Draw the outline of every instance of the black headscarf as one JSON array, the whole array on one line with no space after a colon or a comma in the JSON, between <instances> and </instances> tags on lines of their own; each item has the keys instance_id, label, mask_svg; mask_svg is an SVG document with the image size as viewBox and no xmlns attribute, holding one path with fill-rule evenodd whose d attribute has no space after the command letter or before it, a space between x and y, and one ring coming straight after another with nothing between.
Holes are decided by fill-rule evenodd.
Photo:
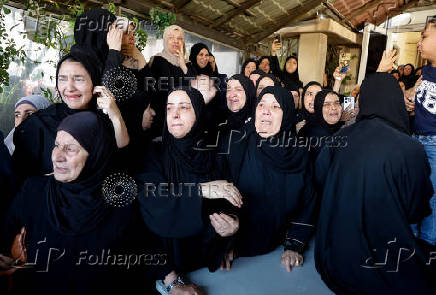
<instances>
[{"instance_id":1,"label":"black headscarf","mask_svg":"<svg viewBox=\"0 0 436 295\"><path fill-rule=\"evenodd\" d=\"M286 84L293 83L297 84L298 87L302 87L302 83L299 78L298 69L298 60L296 56L290 56L286 59L284 68L281 74L281 81ZM286 71L286 63L291 59L295 59L297 62L297 67L295 71L291 74Z\"/></svg>"},{"instance_id":2,"label":"black headscarf","mask_svg":"<svg viewBox=\"0 0 436 295\"><path fill-rule=\"evenodd\" d=\"M274 82L274 86L281 86L280 82L279 82L275 76L271 74L267 74L263 73L256 82L256 86L255 88L256 94L261 80L265 78L269 78Z\"/></svg>"},{"instance_id":3,"label":"black headscarf","mask_svg":"<svg viewBox=\"0 0 436 295\"><path fill-rule=\"evenodd\" d=\"M304 120L308 121L312 119L314 115L315 114L312 114L305 108L304 99L307 89L311 86L316 85L322 88L322 85L319 83L315 81L310 81L304 86L302 94L302 100L301 98L302 104L302 115Z\"/></svg>"},{"instance_id":4,"label":"black headscarf","mask_svg":"<svg viewBox=\"0 0 436 295\"><path fill-rule=\"evenodd\" d=\"M334 134L335 133L339 130L342 125L342 121L338 121L336 124L332 125L326 122L323 115L323 107L325 99L328 94L333 94L339 97L339 94L331 90L326 89L321 91L316 95L314 102L314 109L315 111L313 119L311 123L322 127L323 128L328 129L330 134Z\"/></svg>"},{"instance_id":5,"label":"black headscarf","mask_svg":"<svg viewBox=\"0 0 436 295\"><path fill-rule=\"evenodd\" d=\"M408 89L414 86L416 82L417 78L416 76L415 78L415 69L413 65L409 63L404 66L404 69L406 66L410 66L412 69L411 73L408 75L403 74L403 75L400 79L404 84L406 89Z\"/></svg>"},{"instance_id":6,"label":"black headscarf","mask_svg":"<svg viewBox=\"0 0 436 295\"><path fill-rule=\"evenodd\" d=\"M282 81L284 85L284 89L285 88L290 91L295 91L299 93L299 85L295 82L297 81L291 80L285 80L287 81Z\"/></svg>"},{"instance_id":7,"label":"black headscarf","mask_svg":"<svg viewBox=\"0 0 436 295\"><path fill-rule=\"evenodd\" d=\"M53 226L60 232L64 234L79 234L87 232L95 228L108 212L108 209L101 193L101 186L104 179L108 173L111 157L116 149L116 145L114 133L96 114L88 111L85 111L69 116L62 121L57 130L66 132L76 139L79 143L89 154L87 158L84 166L80 174L76 180L66 183L58 182L51 176L48 186L47 198L49 214L49 219Z\"/></svg>"},{"instance_id":8,"label":"black headscarf","mask_svg":"<svg viewBox=\"0 0 436 295\"><path fill-rule=\"evenodd\" d=\"M175 91L184 91L189 97L196 116L196 120L190 131L182 138L176 138L168 132L167 120L164 123L164 129L162 139L169 156L168 171L168 181L174 183L178 183L179 177L177 167L181 165L182 167L192 173L201 174L207 173L211 170L212 157L211 153L204 151L199 151L204 135L204 127L205 127L203 114L205 106L204 100L202 95L197 89L188 87L180 87L172 90L169 95ZM165 112L165 118L167 116Z\"/></svg>"},{"instance_id":9,"label":"black headscarf","mask_svg":"<svg viewBox=\"0 0 436 295\"><path fill-rule=\"evenodd\" d=\"M213 76L213 71L211 66L209 62L207 64L204 68L202 68L198 65L197 60L197 56L200 52L202 49L206 49L209 53L210 55L210 52L206 44L201 43L197 43L192 46L190 53L189 59L193 68L195 76L199 75L204 74L204 75Z\"/></svg>"},{"instance_id":10,"label":"black headscarf","mask_svg":"<svg viewBox=\"0 0 436 295\"><path fill-rule=\"evenodd\" d=\"M385 73L374 73L365 79L360 90L359 109L359 113L356 119L358 121L377 117L385 121L393 127L402 132L410 134L408 114L405 107L404 95L396 79L391 74Z\"/></svg>"},{"instance_id":11,"label":"black headscarf","mask_svg":"<svg viewBox=\"0 0 436 295\"><path fill-rule=\"evenodd\" d=\"M216 60L214 55L210 52L209 53L210 56L214 57L215 63L215 70L211 73L213 73L213 76L218 77L219 73L217 63L216 65ZM210 66L210 63L209 64Z\"/></svg>"},{"instance_id":12,"label":"black headscarf","mask_svg":"<svg viewBox=\"0 0 436 295\"><path fill-rule=\"evenodd\" d=\"M88 53L94 52L94 54L99 60L100 65L104 68L104 66L109 50L107 42L107 35L110 25L116 20L116 16L105 9L92 9L85 12L76 18L74 29L74 35L75 43L88 49Z\"/></svg>"},{"instance_id":13,"label":"black headscarf","mask_svg":"<svg viewBox=\"0 0 436 295\"><path fill-rule=\"evenodd\" d=\"M259 69L259 66L261 62L265 59L268 59L270 67L270 73L271 71L271 67L272 63L271 62L271 58L268 56L263 56L259 58L257 62L257 69ZM269 74L268 72L267 74Z\"/></svg>"},{"instance_id":14,"label":"black headscarf","mask_svg":"<svg viewBox=\"0 0 436 295\"><path fill-rule=\"evenodd\" d=\"M281 125L279 132L271 138L269 138L267 142L256 133L256 146L259 147L258 151L265 164L271 166L278 171L288 173L293 173L300 172L306 167L302 161L306 154L304 150L299 148L293 148L291 143L296 134L295 127L295 118L296 114L294 102L291 94L285 89L279 86L269 86L263 89L256 101L256 106L258 105L264 95L269 94L273 94L282 109L283 115ZM255 123L255 120L253 120L252 127ZM255 112L252 117L255 118Z\"/></svg>"},{"instance_id":15,"label":"black headscarf","mask_svg":"<svg viewBox=\"0 0 436 295\"><path fill-rule=\"evenodd\" d=\"M254 70L257 70L257 64L255 60L250 58L246 60L243 64L241 69L241 73L239 73L245 76L245 69L248 64L248 63L252 62L256 65L256 69Z\"/></svg>"},{"instance_id":16,"label":"black headscarf","mask_svg":"<svg viewBox=\"0 0 436 295\"><path fill-rule=\"evenodd\" d=\"M238 80L244 89L246 97L246 101L244 107L237 112L231 112L227 107L227 124L228 128L233 129L240 129L244 125L246 120L252 115L253 110L253 106L255 98L255 89L252 81L242 74L235 74L228 80Z\"/></svg>"}]
</instances>

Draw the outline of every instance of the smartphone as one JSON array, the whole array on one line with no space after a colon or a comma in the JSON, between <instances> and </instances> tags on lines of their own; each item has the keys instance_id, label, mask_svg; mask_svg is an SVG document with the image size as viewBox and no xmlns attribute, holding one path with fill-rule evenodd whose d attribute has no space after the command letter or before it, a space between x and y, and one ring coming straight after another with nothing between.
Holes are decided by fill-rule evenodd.
<instances>
[{"instance_id":1,"label":"smartphone","mask_svg":"<svg viewBox=\"0 0 436 295\"><path fill-rule=\"evenodd\" d=\"M352 96L348 97L344 97L343 109L346 110L350 105L350 110L353 110L355 107L355 97L351 97Z\"/></svg>"},{"instance_id":2,"label":"smartphone","mask_svg":"<svg viewBox=\"0 0 436 295\"><path fill-rule=\"evenodd\" d=\"M279 34L275 34L277 35L274 35L274 39L278 41L280 44L281 42L281 38Z\"/></svg>"},{"instance_id":3,"label":"smartphone","mask_svg":"<svg viewBox=\"0 0 436 295\"><path fill-rule=\"evenodd\" d=\"M347 73L348 69L349 69L349 65L345 65L342 69L341 67L340 73Z\"/></svg>"}]
</instances>

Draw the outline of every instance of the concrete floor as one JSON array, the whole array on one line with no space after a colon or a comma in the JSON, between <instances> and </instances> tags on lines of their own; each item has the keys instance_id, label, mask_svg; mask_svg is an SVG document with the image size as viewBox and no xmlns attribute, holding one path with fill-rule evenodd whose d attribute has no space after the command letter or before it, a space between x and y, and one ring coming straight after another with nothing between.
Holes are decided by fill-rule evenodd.
<instances>
[{"instance_id":1,"label":"concrete floor","mask_svg":"<svg viewBox=\"0 0 436 295\"><path fill-rule=\"evenodd\" d=\"M306 252L304 256L304 266L295 268L289 273L281 266L280 259L283 248L281 247L266 255L248 258L240 258L233 262L231 271L218 271L211 273L204 268L189 274L187 277L203 288L207 295L262 295L301 294L316 295L333 294L322 281L319 275L316 271L314 263L314 245L312 240L310 247Z\"/></svg>"}]
</instances>

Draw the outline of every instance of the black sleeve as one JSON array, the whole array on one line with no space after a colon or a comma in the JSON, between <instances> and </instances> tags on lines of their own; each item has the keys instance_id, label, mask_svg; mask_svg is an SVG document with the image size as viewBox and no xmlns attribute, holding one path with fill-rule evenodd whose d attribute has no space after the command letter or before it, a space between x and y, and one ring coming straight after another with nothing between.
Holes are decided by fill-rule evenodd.
<instances>
[{"instance_id":1,"label":"black sleeve","mask_svg":"<svg viewBox=\"0 0 436 295\"><path fill-rule=\"evenodd\" d=\"M270 66L272 74L281 80L281 72L279 62L277 56L270 56L271 65Z\"/></svg>"},{"instance_id":2,"label":"black sleeve","mask_svg":"<svg viewBox=\"0 0 436 295\"><path fill-rule=\"evenodd\" d=\"M121 65L124 59L124 55L119 51L118 50L110 49L106 60L105 68L105 72L110 69L115 68Z\"/></svg>"},{"instance_id":3,"label":"black sleeve","mask_svg":"<svg viewBox=\"0 0 436 295\"><path fill-rule=\"evenodd\" d=\"M301 254L304 252L311 237L315 229L315 225L317 220L318 204L318 198L312 182L312 173L306 173L306 179L299 206L298 215L290 221L289 229L286 236L285 247L285 251L289 250L297 252Z\"/></svg>"},{"instance_id":4,"label":"black sleeve","mask_svg":"<svg viewBox=\"0 0 436 295\"><path fill-rule=\"evenodd\" d=\"M24 121L15 129L14 136L15 151L12 156L12 163L14 175L15 175L18 187L20 187L28 177L38 175L40 171L39 170L42 166L42 161L41 157L43 149L43 142L41 142L42 135L42 131L32 126L32 118L30 117Z\"/></svg>"}]
</instances>

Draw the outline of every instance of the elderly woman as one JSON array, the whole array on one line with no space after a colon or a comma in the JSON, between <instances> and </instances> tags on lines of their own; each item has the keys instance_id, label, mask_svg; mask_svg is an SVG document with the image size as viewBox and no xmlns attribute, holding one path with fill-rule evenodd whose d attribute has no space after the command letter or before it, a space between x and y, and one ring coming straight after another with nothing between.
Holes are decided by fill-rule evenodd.
<instances>
[{"instance_id":1,"label":"elderly woman","mask_svg":"<svg viewBox=\"0 0 436 295\"><path fill-rule=\"evenodd\" d=\"M12 129L8 135L5 139L4 142L8 149L10 154L12 155L15 149L15 146L13 142L13 138L15 129L17 127L30 115L38 111L39 110L44 109L50 106L50 102L47 98L37 95L31 95L22 98L17 101L15 105L15 120L14 124L15 128Z\"/></svg>"},{"instance_id":2,"label":"elderly woman","mask_svg":"<svg viewBox=\"0 0 436 295\"><path fill-rule=\"evenodd\" d=\"M222 263L225 253L230 248L231 236L238 230L237 208L242 205L241 197L237 189L231 184L227 182L228 174L225 168L218 165L213 152L205 148L203 127L205 119L203 115L205 104L201 93L195 89L184 87L173 90L168 97L165 126L163 136L163 143L148 151L148 156L144 164L143 173L136 177L142 187L140 201L142 214L146 224L151 231L162 238L169 255L169 264L173 267L174 271L168 274L164 281L157 281L157 287L161 294L166 294L174 288L185 290L196 287L188 286L177 276L182 272L187 272L206 266L211 271L215 271Z\"/></svg>"},{"instance_id":3,"label":"elderly woman","mask_svg":"<svg viewBox=\"0 0 436 295\"><path fill-rule=\"evenodd\" d=\"M154 92L153 96L152 107L155 109L157 116L154 127L154 131L155 135L161 135L164 121L165 108L169 90L182 85L187 86L189 81L184 79L188 72L188 69L185 62L185 33L183 29L176 25L172 25L164 29L163 40L164 50L152 57L148 65L150 67L151 75L155 79L147 82L145 90Z\"/></svg>"},{"instance_id":4,"label":"elderly woman","mask_svg":"<svg viewBox=\"0 0 436 295\"><path fill-rule=\"evenodd\" d=\"M342 113L342 108L340 99L338 94L331 90L323 90L318 92L314 101L314 115L310 121L299 131L299 136L307 138L309 143L308 147L310 150L312 160L315 161L317 156L322 148L327 142L331 142L332 136L334 134L340 129L343 124L340 120Z\"/></svg>"},{"instance_id":5,"label":"elderly woman","mask_svg":"<svg viewBox=\"0 0 436 295\"><path fill-rule=\"evenodd\" d=\"M101 73L99 68L80 47L73 46L70 53L63 57L58 64L56 74L56 88L63 102L54 104L49 107L34 114L17 127L14 134L14 142L16 147L13 157L14 167L19 176L20 182L29 176L51 173L53 168L50 156L53 146L57 127L62 120L69 115L86 110L97 111L98 106L108 117L107 123L112 125L115 131L115 139L119 148L126 146L129 142L129 138L125 124L112 93L103 86L99 86Z\"/></svg>"},{"instance_id":6,"label":"elderly woman","mask_svg":"<svg viewBox=\"0 0 436 295\"><path fill-rule=\"evenodd\" d=\"M15 198L9 210L5 237L2 241L4 247L10 246L15 235L21 232L21 239L26 248L18 260L33 267L16 271L14 275L14 292L21 294L32 292L39 294L90 294L115 292L121 288L137 288L140 284L133 286L121 276L121 272L129 272L124 263L115 263L115 258L134 248L130 234L134 235L136 244L144 233L131 228L140 221L135 219L135 207L133 202L134 190L126 189L123 194L115 193L115 189L110 182L111 158L117 148L113 128L107 125L103 119L93 112L83 111L67 117L58 125L51 156L53 173L49 176L38 176L29 178ZM122 183L124 188L129 185Z\"/></svg>"},{"instance_id":7,"label":"elderly woman","mask_svg":"<svg viewBox=\"0 0 436 295\"><path fill-rule=\"evenodd\" d=\"M220 124L219 130L220 130L219 136L220 148L227 149L228 138L231 134L232 130L236 130L239 131L245 124L252 114L252 109L255 98L255 89L250 79L241 74L236 74L230 78L227 84L226 103L227 101L226 120L224 124Z\"/></svg>"},{"instance_id":8,"label":"elderly woman","mask_svg":"<svg viewBox=\"0 0 436 295\"><path fill-rule=\"evenodd\" d=\"M236 239L235 251L237 256L251 256L260 255L270 252L284 242L285 247L281 262L289 272L293 266L300 266L303 262L303 254L314 228L315 217L316 199L312 184L312 174L307 152L304 148L296 147L294 143L295 135L292 124L295 120L295 109L291 95L287 90L281 87L275 86L265 88L257 99L255 109L254 118L246 127L241 138L232 139L227 161L231 171L232 179L244 198L244 205L241 209L240 218L241 227Z\"/></svg>"}]
</instances>

